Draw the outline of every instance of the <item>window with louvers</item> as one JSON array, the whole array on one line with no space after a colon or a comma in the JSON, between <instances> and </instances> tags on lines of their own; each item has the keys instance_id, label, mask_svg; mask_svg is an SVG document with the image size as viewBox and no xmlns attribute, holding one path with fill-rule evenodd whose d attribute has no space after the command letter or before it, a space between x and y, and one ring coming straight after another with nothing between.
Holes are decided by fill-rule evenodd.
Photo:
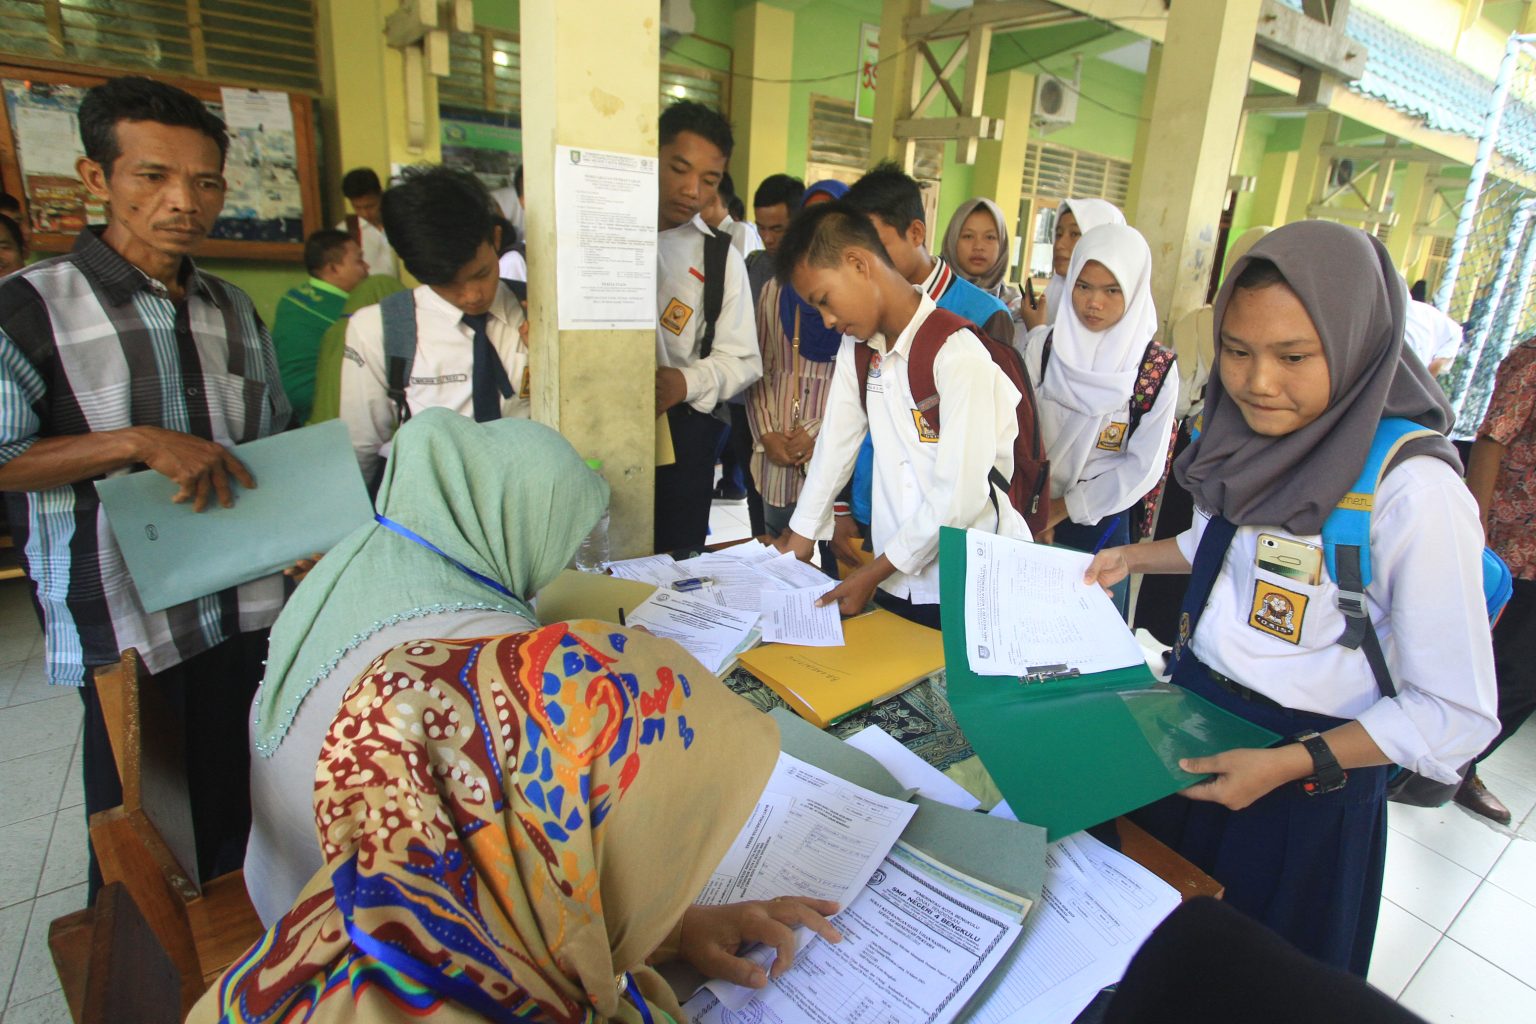
<instances>
[{"instance_id":1,"label":"window with louvers","mask_svg":"<svg viewBox=\"0 0 1536 1024\"><path fill-rule=\"evenodd\" d=\"M439 101L442 106L515 115L520 119L520 45L515 37L483 27L472 33L454 33L450 40L450 75L439 80Z\"/></svg>"},{"instance_id":2,"label":"window with louvers","mask_svg":"<svg viewBox=\"0 0 1536 1024\"><path fill-rule=\"evenodd\" d=\"M663 110L672 103L684 99L701 103L729 118L729 100L726 75L704 69L663 64L660 69L660 105Z\"/></svg>"},{"instance_id":3,"label":"window with louvers","mask_svg":"<svg viewBox=\"0 0 1536 1024\"><path fill-rule=\"evenodd\" d=\"M1050 276L1056 211L1061 201L1070 198L1098 198L1107 200L1124 210L1128 194L1131 172L1130 163L1049 143L1030 142L1027 146L1022 176L1021 203L1016 230L1025 243L1020 266L1036 277Z\"/></svg>"},{"instance_id":4,"label":"window with louvers","mask_svg":"<svg viewBox=\"0 0 1536 1024\"><path fill-rule=\"evenodd\" d=\"M320 90L313 0L0 0L0 22L5 28L0 54L86 64L105 70L151 71L228 83L314 93Z\"/></svg>"},{"instance_id":5,"label":"window with louvers","mask_svg":"<svg viewBox=\"0 0 1536 1024\"><path fill-rule=\"evenodd\" d=\"M871 167L872 125L855 118L853 102L813 94L811 102L806 177L807 182L829 178L852 182ZM936 182L941 178L943 162L943 142L928 140L917 144L914 175L918 180Z\"/></svg>"}]
</instances>

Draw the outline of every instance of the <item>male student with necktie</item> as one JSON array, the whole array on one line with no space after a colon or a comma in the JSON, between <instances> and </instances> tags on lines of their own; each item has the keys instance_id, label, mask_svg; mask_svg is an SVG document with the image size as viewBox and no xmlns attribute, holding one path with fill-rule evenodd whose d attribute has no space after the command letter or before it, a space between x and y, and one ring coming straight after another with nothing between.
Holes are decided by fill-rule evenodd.
<instances>
[{"instance_id":1,"label":"male student with necktie","mask_svg":"<svg viewBox=\"0 0 1536 1024\"><path fill-rule=\"evenodd\" d=\"M346 422L364 477L373 480L400 420L429 407L445 407L481 422L506 417L528 417L528 357L524 314L519 300L498 277L496 207L487 190L472 174L443 167L429 167L413 172L383 195L382 216L389 241L408 269L422 284L355 313L348 324L341 378L340 417ZM408 358L394 354L403 343Z\"/></svg>"}]
</instances>

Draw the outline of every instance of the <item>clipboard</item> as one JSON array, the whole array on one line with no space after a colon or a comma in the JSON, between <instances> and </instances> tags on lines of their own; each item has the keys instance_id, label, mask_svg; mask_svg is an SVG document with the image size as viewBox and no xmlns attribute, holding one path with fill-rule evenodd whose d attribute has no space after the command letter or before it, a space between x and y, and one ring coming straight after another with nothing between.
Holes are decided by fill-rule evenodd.
<instances>
[{"instance_id":1,"label":"clipboard","mask_svg":"<svg viewBox=\"0 0 1536 1024\"><path fill-rule=\"evenodd\" d=\"M959 725L1018 818L1046 827L1050 841L1139 808L1194 784L1204 778L1181 770L1179 758L1208 756L1235 748L1265 748L1281 738L1181 688L1157 680L1145 664L1087 675L981 676L971 670L967 653L964 610L967 557L964 530L943 527L940 536L941 610L949 702Z\"/></svg>"}]
</instances>

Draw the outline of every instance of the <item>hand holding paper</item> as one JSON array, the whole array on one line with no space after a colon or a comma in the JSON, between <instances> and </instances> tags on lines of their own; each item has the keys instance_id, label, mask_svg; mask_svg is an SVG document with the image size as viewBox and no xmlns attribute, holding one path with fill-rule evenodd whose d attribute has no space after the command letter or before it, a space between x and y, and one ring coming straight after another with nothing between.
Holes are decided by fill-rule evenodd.
<instances>
[{"instance_id":1,"label":"hand holding paper","mask_svg":"<svg viewBox=\"0 0 1536 1024\"><path fill-rule=\"evenodd\" d=\"M837 604L818 605L819 598L834 586L823 578L826 584L821 590L809 589L763 592L760 596L764 641L816 647L842 646L845 641Z\"/></svg>"}]
</instances>

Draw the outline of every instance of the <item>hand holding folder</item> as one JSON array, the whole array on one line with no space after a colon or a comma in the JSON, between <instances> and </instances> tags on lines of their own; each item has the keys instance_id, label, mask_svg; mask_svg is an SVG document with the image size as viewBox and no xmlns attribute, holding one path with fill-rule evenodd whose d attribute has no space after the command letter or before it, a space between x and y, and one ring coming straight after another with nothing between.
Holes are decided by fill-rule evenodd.
<instances>
[{"instance_id":1,"label":"hand holding folder","mask_svg":"<svg viewBox=\"0 0 1536 1024\"><path fill-rule=\"evenodd\" d=\"M1208 756L1235 748L1270 746L1278 737L1176 686L1158 683L1146 665L1127 626L1115 615L1109 623L1099 617L1085 635L1065 637L1048 629L1038 646L994 607L981 627L998 633L973 640L968 608L999 599L1012 580L1005 571L990 579L971 579L971 544L1021 546L1027 556L1052 557L1036 545L944 527L940 540L942 616L948 694L958 723L1019 819L1045 826L1053 840L1175 793L1202 779L1179 768L1181 758ZM1062 613L1066 600L1058 596L1055 610ZM1121 656L1105 657L1123 647Z\"/></svg>"}]
</instances>

